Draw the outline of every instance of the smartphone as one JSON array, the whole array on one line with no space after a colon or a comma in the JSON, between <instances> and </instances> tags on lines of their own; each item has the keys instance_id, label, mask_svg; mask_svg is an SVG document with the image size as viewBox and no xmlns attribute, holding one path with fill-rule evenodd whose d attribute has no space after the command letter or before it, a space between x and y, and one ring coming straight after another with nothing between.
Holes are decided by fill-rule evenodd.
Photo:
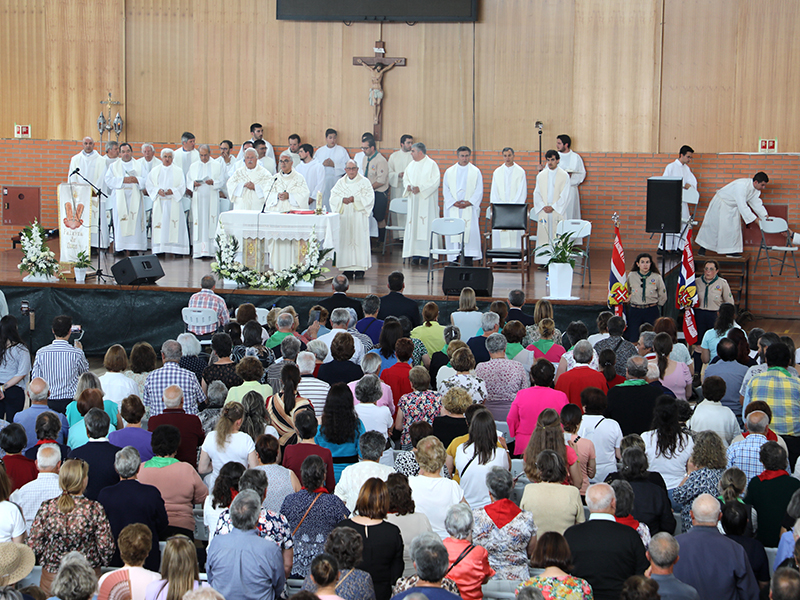
<instances>
[{"instance_id":1,"label":"smartphone","mask_svg":"<svg viewBox=\"0 0 800 600\"><path fill-rule=\"evenodd\" d=\"M319 321L320 317L320 312L322 312L318 310L314 310L309 313L310 317L310 321L313 322Z\"/></svg>"},{"instance_id":2,"label":"smartphone","mask_svg":"<svg viewBox=\"0 0 800 600\"><path fill-rule=\"evenodd\" d=\"M27 300L22 300L20 304L20 309L22 314L27 314L30 312L29 305L29 301Z\"/></svg>"},{"instance_id":3,"label":"smartphone","mask_svg":"<svg viewBox=\"0 0 800 600\"><path fill-rule=\"evenodd\" d=\"M71 329L71 333L74 334L80 334L82 331L82 326L80 325L72 325Z\"/></svg>"}]
</instances>

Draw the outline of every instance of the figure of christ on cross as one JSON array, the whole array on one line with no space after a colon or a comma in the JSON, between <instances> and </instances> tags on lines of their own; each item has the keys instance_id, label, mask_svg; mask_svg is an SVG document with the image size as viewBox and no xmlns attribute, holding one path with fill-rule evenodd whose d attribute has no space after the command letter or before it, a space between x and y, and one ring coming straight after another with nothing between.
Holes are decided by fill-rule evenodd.
<instances>
[{"instance_id":1,"label":"figure of christ on cross","mask_svg":"<svg viewBox=\"0 0 800 600\"><path fill-rule=\"evenodd\" d=\"M382 82L384 74L396 66L406 66L406 58L390 58L384 57L385 51L383 41L375 41L375 53L373 57L353 57L353 64L363 66L371 72L371 85L369 93L369 102L373 109L373 115L374 135L375 139L380 141L382 137L381 118L383 93Z\"/></svg>"}]
</instances>

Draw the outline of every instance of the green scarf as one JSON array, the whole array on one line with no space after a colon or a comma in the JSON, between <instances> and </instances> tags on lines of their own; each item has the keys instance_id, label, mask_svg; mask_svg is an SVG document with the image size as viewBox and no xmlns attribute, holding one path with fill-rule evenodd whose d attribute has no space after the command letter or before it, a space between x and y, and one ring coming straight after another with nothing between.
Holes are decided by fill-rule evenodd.
<instances>
[{"instance_id":1,"label":"green scarf","mask_svg":"<svg viewBox=\"0 0 800 600\"><path fill-rule=\"evenodd\" d=\"M792 377L791 373L785 368L777 366L773 367L769 367L767 371L779 371L781 372L788 377Z\"/></svg>"},{"instance_id":2,"label":"green scarf","mask_svg":"<svg viewBox=\"0 0 800 600\"><path fill-rule=\"evenodd\" d=\"M708 306L708 292L710 287L714 282L718 280L719 276L715 274L715 276L710 282L706 282L704 278L702 278L705 285L703 306L706 307Z\"/></svg>"},{"instance_id":3,"label":"green scarf","mask_svg":"<svg viewBox=\"0 0 800 600\"><path fill-rule=\"evenodd\" d=\"M645 303L646 297L646 280L649 275L650 275L650 271L646 272L648 273L642 274L639 270L639 276L641 277L642 297L642 302Z\"/></svg>"},{"instance_id":4,"label":"green scarf","mask_svg":"<svg viewBox=\"0 0 800 600\"><path fill-rule=\"evenodd\" d=\"M543 354L547 354L547 353L552 347L556 343L552 340L544 339L540 339L533 343L532 345L539 349Z\"/></svg>"},{"instance_id":5,"label":"green scarf","mask_svg":"<svg viewBox=\"0 0 800 600\"><path fill-rule=\"evenodd\" d=\"M626 380L616 386L619 387L628 387L641 386L648 385L647 381L640 379L636 379L634 380Z\"/></svg>"},{"instance_id":6,"label":"green scarf","mask_svg":"<svg viewBox=\"0 0 800 600\"><path fill-rule=\"evenodd\" d=\"M160 468L168 466L175 463L179 462L179 460L175 458L171 457L165 457L155 456L147 462L142 465L147 468Z\"/></svg>"},{"instance_id":7,"label":"green scarf","mask_svg":"<svg viewBox=\"0 0 800 600\"><path fill-rule=\"evenodd\" d=\"M508 359L512 359L524 349L521 343L508 343L506 349L506 356Z\"/></svg>"}]
</instances>

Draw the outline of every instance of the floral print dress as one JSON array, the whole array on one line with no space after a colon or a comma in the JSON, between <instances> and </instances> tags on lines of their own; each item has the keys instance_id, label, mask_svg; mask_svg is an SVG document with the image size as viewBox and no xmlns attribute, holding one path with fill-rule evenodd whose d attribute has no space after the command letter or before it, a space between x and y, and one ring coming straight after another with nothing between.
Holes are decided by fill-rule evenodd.
<instances>
[{"instance_id":1,"label":"floral print dress","mask_svg":"<svg viewBox=\"0 0 800 600\"><path fill-rule=\"evenodd\" d=\"M398 402L398 409L403 411L403 426L401 438L402 450L412 450L412 445L409 431L411 424L419 421L425 421L432 425L434 418L440 414L441 410L441 398L435 391L425 391L413 392L403 395Z\"/></svg>"}]
</instances>

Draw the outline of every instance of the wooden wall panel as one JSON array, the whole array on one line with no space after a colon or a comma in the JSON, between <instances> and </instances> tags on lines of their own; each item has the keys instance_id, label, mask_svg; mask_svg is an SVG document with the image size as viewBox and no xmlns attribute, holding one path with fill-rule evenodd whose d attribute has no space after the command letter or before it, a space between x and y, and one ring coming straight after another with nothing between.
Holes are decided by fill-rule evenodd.
<instances>
[{"instance_id":1,"label":"wooden wall panel","mask_svg":"<svg viewBox=\"0 0 800 600\"><path fill-rule=\"evenodd\" d=\"M747 3L740 0L729 0L722 11L720 0L671 0L665 4L662 94L661 100L660 151L669 153L678 151L681 145L688 144L700 153L722 151L741 148L735 141L731 121L734 111L735 90L742 88L737 85L737 33L741 20L740 7Z\"/></svg>"},{"instance_id":2,"label":"wooden wall panel","mask_svg":"<svg viewBox=\"0 0 800 600\"><path fill-rule=\"evenodd\" d=\"M575 8L573 93L573 122L571 131L581 143L575 143L576 150L631 152L647 152L653 150L657 134L657 64L660 0L622 0L612 3L602 0L576 0Z\"/></svg>"}]
</instances>

